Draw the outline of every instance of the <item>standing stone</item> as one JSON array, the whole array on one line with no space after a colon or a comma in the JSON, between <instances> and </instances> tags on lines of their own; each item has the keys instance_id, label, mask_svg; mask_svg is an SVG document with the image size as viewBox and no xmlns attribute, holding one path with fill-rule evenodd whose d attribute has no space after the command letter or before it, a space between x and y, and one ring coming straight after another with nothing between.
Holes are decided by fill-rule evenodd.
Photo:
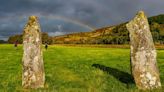
<instances>
[{"instance_id":1,"label":"standing stone","mask_svg":"<svg viewBox=\"0 0 164 92\"><path fill-rule=\"evenodd\" d=\"M153 41L149 26L147 18L144 13L143 11L139 11L134 19L132 20L127 24L126 25L127 28L130 33L130 39L131 47L130 45L131 51L131 57L132 73L136 84L138 88L144 90L149 89L160 88L161 86L159 75L159 71L157 67L156 58L156 50Z\"/></svg>"},{"instance_id":2,"label":"standing stone","mask_svg":"<svg viewBox=\"0 0 164 92\"><path fill-rule=\"evenodd\" d=\"M42 49L41 31L40 26L38 22L38 20L36 16L30 16L28 22L25 26L23 36L23 48L24 52L23 53L23 57L22 61L23 65L22 82L22 86L25 88L40 88L44 87L45 78L44 67Z\"/></svg>"}]
</instances>

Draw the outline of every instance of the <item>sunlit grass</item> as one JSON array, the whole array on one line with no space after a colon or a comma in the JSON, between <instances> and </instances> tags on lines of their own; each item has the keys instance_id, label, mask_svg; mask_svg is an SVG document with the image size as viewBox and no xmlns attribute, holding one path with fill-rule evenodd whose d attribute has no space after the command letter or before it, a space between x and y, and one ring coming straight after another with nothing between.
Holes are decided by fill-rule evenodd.
<instances>
[{"instance_id":1,"label":"sunlit grass","mask_svg":"<svg viewBox=\"0 0 164 92\"><path fill-rule=\"evenodd\" d=\"M22 51L22 46L20 46L16 49L11 45L0 45L0 92L15 92L23 91L46 92L139 92L136 87L134 83L132 83L127 86L127 84L122 82L112 75L106 72L91 66L94 64L104 65L104 66L119 70L118 71L118 73L121 71L125 72L130 74L130 54L129 56L130 51L129 49L113 48L81 47L77 47L58 46L52 45L54 46L49 46L48 50L44 50L44 48L43 47L44 57L44 62L45 66L46 78L45 88L43 89L22 89L21 82L22 65L21 67L22 54L23 50ZM159 66L162 85L164 86L164 50L158 50L158 66Z\"/></svg>"}]
</instances>

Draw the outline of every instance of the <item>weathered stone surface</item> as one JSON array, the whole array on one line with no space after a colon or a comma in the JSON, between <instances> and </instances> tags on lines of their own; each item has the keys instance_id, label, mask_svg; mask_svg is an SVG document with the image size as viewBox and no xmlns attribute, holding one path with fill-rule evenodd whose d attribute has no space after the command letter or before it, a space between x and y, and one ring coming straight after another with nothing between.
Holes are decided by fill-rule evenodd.
<instances>
[{"instance_id":1,"label":"weathered stone surface","mask_svg":"<svg viewBox=\"0 0 164 92\"><path fill-rule=\"evenodd\" d=\"M144 13L143 11L139 11L134 19L132 20L127 24L126 25L127 28L130 33L130 41L131 47L130 45L131 51L131 57L132 73L136 84L139 89L144 89L142 90L148 89L152 89L161 87L161 85L159 75L159 71L157 67L156 58L156 50L153 41L149 26L147 18Z\"/></svg>"},{"instance_id":2,"label":"weathered stone surface","mask_svg":"<svg viewBox=\"0 0 164 92\"><path fill-rule=\"evenodd\" d=\"M23 36L23 50L24 50L22 62L23 64L22 83L22 86L25 88L37 88L44 87L45 77L44 68L43 57L42 50L41 45L42 47L41 33L40 26L38 22L38 20L36 16L30 16L28 22L25 26Z\"/></svg>"}]
</instances>

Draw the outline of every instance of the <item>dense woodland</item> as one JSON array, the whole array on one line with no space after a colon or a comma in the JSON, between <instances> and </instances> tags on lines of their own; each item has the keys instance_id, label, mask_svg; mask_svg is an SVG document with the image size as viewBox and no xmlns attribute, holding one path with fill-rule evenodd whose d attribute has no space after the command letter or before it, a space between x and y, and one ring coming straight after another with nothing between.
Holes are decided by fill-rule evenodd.
<instances>
[{"instance_id":1,"label":"dense woodland","mask_svg":"<svg viewBox=\"0 0 164 92\"><path fill-rule=\"evenodd\" d=\"M59 36L54 37L50 37L47 33L42 33L42 41L44 45L45 43L52 44L128 44L130 39L129 38L129 33L125 26L127 22L114 26L106 27L102 28L89 32L83 32L70 34ZM150 26L150 28L155 44L164 44L164 14L161 14L161 15L150 17L148 19ZM9 43L14 43L15 41L19 41L17 42L22 43L22 35L16 35L9 37L8 42Z\"/></svg>"}]
</instances>

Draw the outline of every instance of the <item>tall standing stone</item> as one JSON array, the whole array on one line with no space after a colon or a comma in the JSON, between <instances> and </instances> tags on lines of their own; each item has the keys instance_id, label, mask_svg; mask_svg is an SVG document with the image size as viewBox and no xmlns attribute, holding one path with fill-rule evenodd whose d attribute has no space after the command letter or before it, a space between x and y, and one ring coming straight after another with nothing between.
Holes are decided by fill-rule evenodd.
<instances>
[{"instance_id":1,"label":"tall standing stone","mask_svg":"<svg viewBox=\"0 0 164 92\"><path fill-rule=\"evenodd\" d=\"M132 20L127 24L126 25L127 28L130 33L130 39L131 47L130 45L131 51L131 57L132 73L136 84L139 89L143 89L144 90L149 89L160 88L161 86L159 75L159 71L157 67L156 58L156 50L153 41L149 26L147 18L144 13L143 11L139 11L134 19Z\"/></svg>"},{"instance_id":2,"label":"tall standing stone","mask_svg":"<svg viewBox=\"0 0 164 92\"><path fill-rule=\"evenodd\" d=\"M23 36L23 48L24 52L23 53L23 57L22 61L23 65L22 82L22 86L25 88L39 88L44 87L45 78L44 67L43 59L42 48L41 31L40 26L38 22L38 20L36 16L30 16L28 22L25 26Z\"/></svg>"}]
</instances>

